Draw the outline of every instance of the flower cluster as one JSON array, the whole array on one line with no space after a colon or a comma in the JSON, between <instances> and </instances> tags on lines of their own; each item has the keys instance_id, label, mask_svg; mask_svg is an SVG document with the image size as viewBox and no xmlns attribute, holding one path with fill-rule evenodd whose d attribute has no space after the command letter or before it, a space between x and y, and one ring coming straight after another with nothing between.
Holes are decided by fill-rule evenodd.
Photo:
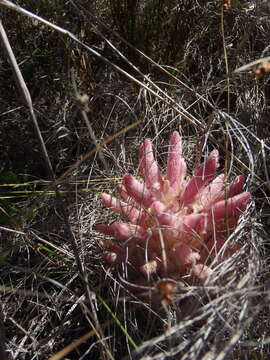
<instances>
[{"instance_id":1,"label":"flower cluster","mask_svg":"<svg viewBox=\"0 0 270 360\"><path fill-rule=\"evenodd\" d=\"M96 226L96 230L104 234L109 235L117 240L103 240L102 245L106 261L111 264L125 263L147 277L156 274L178 277L191 273L203 281L211 275L212 271L209 265L212 259L222 252L222 257L226 256L226 252L220 251L228 236L235 227L250 198L250 192L241 192L244 184L244 178L239 176L230 184L226 184L225 174L215 176L218 165L218 150L212 151L206 160L195 172L192 178L187 178L186 174L187 170L185 161L182 155L182 141L178 132L172 132L168 154L166 177L162 176L154 157L151 141L146 139L141 146L139 156L139 167L143 182L128 174L124 175L122 184L117 187L121 200L106 194L100 195L104 206L115 212L122 213L128 222L116 222L110 225L100 224Z\"/></svg>"}]
</instances>

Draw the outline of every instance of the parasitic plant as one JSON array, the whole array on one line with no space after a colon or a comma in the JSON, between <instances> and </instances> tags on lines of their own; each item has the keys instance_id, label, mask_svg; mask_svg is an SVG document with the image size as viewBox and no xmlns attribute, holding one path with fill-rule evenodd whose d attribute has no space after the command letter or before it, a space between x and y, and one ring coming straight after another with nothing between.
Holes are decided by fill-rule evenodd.
<instances>
[{"instance_id":1,"label":"parasitic plant","mask_svg":"<svg viewBox=\"0 0 270 360\"><path fill-rule=\"evenodd\" d=\"M218 150L212 151L204 163L197 169L191 178L187 178L186 174L187 170L185 161L182 155L182 142L179 133L175 131L171 136L168 157L166 175L162 176L154 158L151 141L147 138L141 146L139 156L139 167L143 180L138 180L130 174L124 175L122 184L117 187L121 200L106 194L100 195L104 206L115 212L121 213L128 220L124 222L116 222L110 225L100 224L95 226L97 231L115 238L116 240L103 240L101 244L104 250L104 259L111 264L119 264L124 263L148 278L155 274L177 278L185 275L192 274L204 282L212 273L210 265L212 260L219 256L220 262L234 250L220 251L229 235L235 227L241 214L245 209L250 198L250 192L241 192L244 184L244 178L239 176L230 184L226 184L225 174L216 175L218 164Z\"/></svg>"}]
</instances>

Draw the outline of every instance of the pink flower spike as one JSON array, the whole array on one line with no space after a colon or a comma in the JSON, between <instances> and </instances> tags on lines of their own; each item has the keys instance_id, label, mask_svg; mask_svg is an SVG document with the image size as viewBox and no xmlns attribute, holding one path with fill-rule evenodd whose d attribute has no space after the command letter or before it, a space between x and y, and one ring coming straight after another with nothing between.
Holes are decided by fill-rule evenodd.
<instances>
[{"instance_id":1,"label":"pink flower spike","mask_svg":"<svg viewBox=\"0 0 270 360\"><path fill-rule=\"evenodd\" d=\"M199 169L195 174L195 176L189 181L183 194L182 201L183 205L189 204L189 203L193 201L194 198L202 187L207 183L212 180L216 172L218 165L218 152L217 150L213 150L205 162Z\"/></svg>"},{"instance_id":2,"label":"pink flower spike","mask_svg":"<svg viewBox=\"0 0 270 360\"><path fill-rule=\"evenodd\" d=\"M177 192L179 192L184 179L186 174L186 164L182 156L182 142L179 133L175 131L171 136L169 150L167 166L167 180L169 180L170 186Z\"/></svg>"},{"instance_id":3,"label":"pink flower spike","mask_svg":"<svg viewBox=\"0 0 270 360\"><path fill-rule=\"evenodd\" d=\"M116 265L114 264L120 264L122 260L121 257L119 257L117 253L111 252L105 252L103 256L104 256L105 261L106 261L110 264Z\"/></svg>"},{"instance_id":4,"label":"pink flower spike","mask_svg":"<svg viewBox=\"0 0 270 360\"><path fill-rule=\"evenodd\" d=\"M111 225L100 224L96 224L94 230L96 231L113 237L114 235L114 233Z\"/></svg>"},{"instance_id":5,"label":"pink flower spike","mask_svg":"<svg viewBox=\"0 0 270 360\"><path fill-rule=\"evenodd\" d=\"M165 226L172 226L175 222L176 218L173 216L172 215L167 208L162 202L158 201L154 201L151 205L151 209L152 213L156 219L157 219L159 224L161 224Z\"/></svg>"},{"instance_id":6,"label":"pink flower spike","mask_svg":"<svg viewBox=\"0 0 270 360\"><path fill-rule=\"evenodd\" d=\"M153 214L157 215L156 214L165 212L167 208L165 204L164 204L160 201L154 201L151 205L151 209L153 213Z\"/></svg>"},{"instance_id":7,"label":"pink flower spike","mask_svg":"<svg viewBox=\"0 0 270 360\"><path fill-rule=\"evenodd\" d=\"M104 249L112 252L119 253L122 251L122 247L114 241L108 240L101 240L99 243L100 246Z\"/></svg>"},{"instance_id":8,"label":"pink flower spike","mask_svg":"<svg viewBox=\"0 0 270 360\"><path fill-rule=\"evenodd\" d=\"M115 223L111 225L113 229L115 234L114 236L120 240L124 240L129 239L131 238L140 240L144 240L148 238L148 232L143 228L137 225L130 224L126 223Z\"/></svg>"},{"instance_id":9,"label":"pink flower spike","mask_svg":"<svg viewBox=\"0 0 270 360\"><path fill-rule=\"evenodd\" d=\"M141 217L141 212L132 205L130 205L115 198L108 194L101 194L101 199L105 207L106 207L112 210L112 211L120 213L124 215L129 219L131 223L135 224L138 223Z\"/></svg>"},{"instance_id":10,"label":"pink flower spike","mask_svg":"<svg viewBox=\"0 0 270 360\"><path fill-rule=\"evenodd\" d=\"M226 175L222 174L218 176L209 184L209 185L204 188L198 193L196 197L196 201L193 207L197 208L193 210L200 211L205 210L210 207L212 203L223 199L224 197L224 193L222 190L224 186L224 180L225 176Z\"/></svg>"},{"instance_id":11,"label":"pink flower spike","mask_svg":"<svg viewBox=\"0 0 270 360\"><path fill-rule=\"evenodd\" d=\"M203 282L204 282L209 279L213 272L214 271L207 266L203 264L197 264L192 267L192 273L199 279Z\"/></svg>"},{"instance_id":12,"label":"pink flower spike","mask_svg":"<svg viewBox=\"0 0 270 360\"><path fill-rule=\"evenodd\" d=\"M157 219L158 220L157 225L161 226L162 228L166 227L170 227L171 229L175 229L177 228L179 224L178 225L178 220L176 216L172 214L163 212L165 213L156 213L156 215L155 215Z\"/></svg>"},{"instance_id":13,"label":"pink flower spike","mask_svg":"<svg viewBox=\"0 0 270 360\"><path fill-rule=\"evenodd\" d=\"M156 274L161 267L161 261L159 261L156 259L149 261L143 265L141 267L140 265L140 270L146 277L150 277L151 275Z\"/></svg>"},{"instance_id":14,"label":"pink flower spike","mask_svg":"<svg viewBox=\"0 0 270 360\"><path fill-rule=\"evenodd\" d=\"M145 229L140 226L126 223L113 223L113 224L109 226L103 225L96 225L96 226L95 230L104 234L112 236L120 240L127 240L132 238L138 240L146 240L148 237L148 233Z\"/></svg>"},{"instance_id":15,"label":"pink flower spike","mask_svg":"<svg viewBox=\"0 0 270 360\"><path fill-rule=\"evenodd\" d=\"M121 263L122 259L122 254L123 250L122 250L121 246L114 242L109 240L104 240L106 241L100 241L100 245L105 251L103 255L105 260L109 263L112 264L117 264Z\"/></svg>"},{"instance_id":16,"label":"pink flower spike","mask_svg":"<svg viewBox=\"0 0 270 360\"><path fill-rule=\"evenodd\" d=\"M102 193L101 198L105 207L128 218L127 222L115 223L111 225L97 225L95 230L115 238L119 241L103 241L104 257L109 264L126 264L127 275L132 268L131 274L135 276L137 271L139 280L142 274L149 279L155 273L157 277L168 276L178 280L181 276L193 274L199 280L203 282L209 278L213 271L207 266L215 266L233 254L239 247L222 247L236 226L240 216L247 206L250 196L248 192L241 192L244 185L244 178L240 176L232 183L227 182L224 174L215 176L218 165L218 151L213 151L190 179L186 179L186 164L182 156L182 147L181 138L178 132L174 132L171 137L168 151L167 170L163 180L153 154L151 140L145 140L140 149L140 167L142 174L142 180L138 180L133 176L129 174L124 175L122 183L118 188L120 199ZM191 275L187 279L195 280Z\"/></svg>"},{"instance_id":17,"label":"pink flower spike","mask_svg":"<svg viewBox=\"0 0 270 360\"><path fill-rule=\"evenodd\" d=\"M176 266L181 270L185 269L185 267L189 267L194 265L200 259L200 255L192 250L189 246L183 243L180 243L171 249L169 254L169 258L173 260Z\"/></svg>"},{"instance_id":18,"label":"pink flower spike","mask_svg":"<svg viewBox=\"0 0 270 360\"><path fill-rule=\"evenodd\" d=\"M126 174L123 178L123 183L129 195L135 199L137 203L142 205L146 208L150 207L151 203L153 202L153 198L151 194L148 189L147 189L145 184L141 183L137 180L131 175L130 174Z\"/></svg>"},{"instance_id":19,"label":"pink flower spike","mask_svg":"<svg viewBox=\"0 0 270 360\"><path fill-rule=\"evenodd\" d=\"M244 185L244 177L242 176L237 177L232 184L229 185L227 191L224 189L218 193L219 187L224 184L224 179L225 175L223 174L219 176L216 179L204 189L202 190L201 195L201 201L203 208L205 211L209 209L214 202L216 203L220 201L225 199L225 197L228 199L240 193ZM206 198L205 200L206 191L208 191L209 197L208 202L208 204ZM200 194L198 194L198 199L200 198ZM219 184L216 182L220 181Z\"/></svg>"},{"instance_id":20,"label":"pink flower spike","mask_svg":"<svg viewBox=\"0 0 270 360\"><path fill-rule=\"evenodd\" d=\"M227 200L223 200L216 203L213 206L208 212L210 219L215 222L222 219L226 220L226 217L233 217L237 219L245 209L249 200L250 200L250 193L248 192L244 192L231 198Z\"/></svg>"},{"instance_id":21,"label":"pink flower spike","mask_svg":"<svg viewBox=\"0 0 270 360\"><path fill-rule=\"evenodd\" d=\"M241 192L244 185L244 177L242 176L238 176L230 186L229 184L229 188L227 197L229 198L234 196L240 193Z\"/></svg>"},{"instance_id":22,"label":"pink flower spike","mask_svg":"<svg viewBox=\"0 0 270 360\"><path fill-rule=\"evenodd\" d=\"M161 177L159 168L154 158L152 146L150 139L146 139L142 145L140 149L139 159L140 163L139 166L144 176L145 182L147 187L151 192L153 194L157 195L162 189L163 182Z\"/></svg>"},{"instance_id":23,"label":"pink flower spike","mask_svg":"<svg viewBox=\"0 0 270 360\"><path fill-rule=\"evenodd\" d=\"M118 184L116 188L122 200L124 200L126 202L128 201L130 197L129 196L125 187L123 184Z\"/></svg>"},{"instance_id":24,"label":"pink flower spike","mask_svg":"<svg viewBox=\"0 0 270 360\"><path fill-rule=\"evenodd\" d=\"M184 231L189 233L194 232L203 232L206 226L206 215L204 214L189 214L191 215L183 216L183 221L184 225L183 229Z\"/></svg>"}]
</instances>

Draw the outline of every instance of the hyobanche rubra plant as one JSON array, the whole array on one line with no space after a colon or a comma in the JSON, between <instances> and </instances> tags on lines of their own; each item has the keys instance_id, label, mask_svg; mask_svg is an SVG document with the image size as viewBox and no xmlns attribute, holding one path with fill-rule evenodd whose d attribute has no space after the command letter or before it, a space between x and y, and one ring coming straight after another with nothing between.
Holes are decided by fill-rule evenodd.
<instances>
[{"instance_id":1,"label":"hyobanche rubra plant","mask_svg":"<svg viewBox=\"0 0 270 360\"><path fill-rule=\"evenodd\" d=\"M212 260L220 255L220 262L233 251L220 251L229 235L235 227L250 198L250 192L241 192L244 184L244 176L239 176L230 184L226 183L225 174L216 175L219 154L217 150L213 150L203 164L196 170L191 178L186 177L187 169L182 153L182 142L179 133L175 131L171 136L168 154L166 175L162 176L154 156L151 141L147 138L141 146L139 154L139 167L143 180L139 180L129 174L124 175L122 184L117 187L121 200L106 194L100 195L104 206L115 212L121 213L128 220L124 222L116 222L110 225L102 224L96 225L97 231L115 238L116 240L103 240L101 244L104 251L104 259L111 264L119 264L124 263L148 278L155 274L177 278L185 275L192 274L202 281L208 279L212 272L210 265Z\"/></svg>"}]
</instances>

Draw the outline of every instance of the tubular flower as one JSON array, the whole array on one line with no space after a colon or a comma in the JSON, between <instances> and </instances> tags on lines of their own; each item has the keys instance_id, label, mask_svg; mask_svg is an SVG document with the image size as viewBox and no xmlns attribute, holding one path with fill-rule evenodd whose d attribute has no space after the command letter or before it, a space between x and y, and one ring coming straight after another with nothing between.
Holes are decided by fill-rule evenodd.
<instances>
[{"instance_id":1,"label":"tubular flower","mask_svg":"<svg viewBox=\"0 0 270 360\"><path fill-rule=\"evenodd\" d=\"M118 187L120 200L107 194L102 194L101 198L104 206L115 212L122 214L128 220L124 222L116 222L110 225L99 224L95 226L97 231L114 238L118 240L103 240L101 244L104 250L104 259L111 264L127 264L148 278L153 274L168 275L175 277L192 274L204 282L211 274L213 270L208 266L224 244L230 232L234 229L240 216L245 209L250 198L250 192L241 192L244 184L244 178L239 176L230 184L225 185L225 174L216 176L216 171L218 167L218 150L212 151L204 163L196 170L191 178L186 178L186 164L182 154L182 141L178 132L174 132L171 136L168 155L166 175L163 177L154 158L151 141L146 139L141 146L139 154L139 168L143 178L142 182L129 174L124 175L122 182Z\"/></svg>"}]
</instances>

